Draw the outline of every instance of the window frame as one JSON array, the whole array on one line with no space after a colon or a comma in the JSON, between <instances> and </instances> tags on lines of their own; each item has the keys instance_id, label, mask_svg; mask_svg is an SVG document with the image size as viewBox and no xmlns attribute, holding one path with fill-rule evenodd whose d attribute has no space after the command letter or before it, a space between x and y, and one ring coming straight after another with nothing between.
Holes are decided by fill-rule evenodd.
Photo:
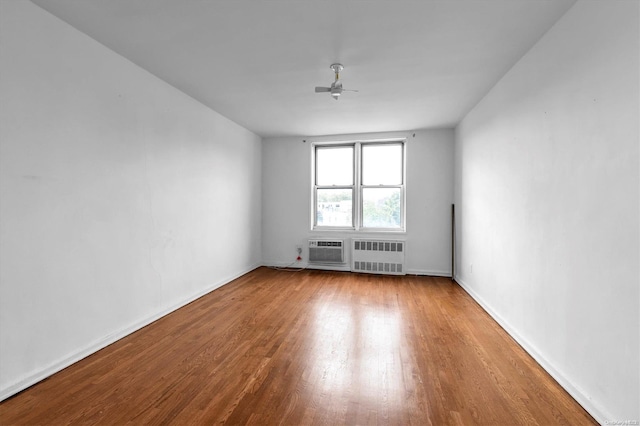
<instances>
[{"instance_id":1,"label":"window frame","mask_svg":"<svg viewBox=\"0 0 640 426\"><path fill-rule=\"evenodd\" d=\"M356 149L354 143L335 143L331 144L312 144L313 158L313 204L312 208L313 212L313 216L312 229L318 229L347 230L353 230L356 222L356 176L355 169L357 161L356 157L357 155ZM317 149L319 146L323 148L333 149L338 148L349 147L353 147L352 166L352 185L317 185L318 176L317 157ZM318 226L317 221L317 195L318 189L351 189L352 195L352 199L351 226Z\"/></svg>"},{"instance_id":2,"label":"window frame","mask_svg":"<svg viewBox=\"0 0 640 426\"><path fill-rule=\"evenodd\" d=\"M376 232L391 232L402 233L406 232L406 157L407 147L406 138L391 138L393 139L373 140L338 141L330 142L315 142L311 144L312 160L312 181L311 210L312 216L311 229L315 231L337 231ZM401 183L392 185L363 185L363 146L376 145L400 145L402 151L401 156ZM400 227L363 227L363 191L369 188L400 188ZM353 147L353 185L317 185L318 172L317 157L317 150L321 149L346 146ZM352 189L352 217L351 226L334 226L318 225L317 218L318 189Z\"/></svg>"}]
</instances>

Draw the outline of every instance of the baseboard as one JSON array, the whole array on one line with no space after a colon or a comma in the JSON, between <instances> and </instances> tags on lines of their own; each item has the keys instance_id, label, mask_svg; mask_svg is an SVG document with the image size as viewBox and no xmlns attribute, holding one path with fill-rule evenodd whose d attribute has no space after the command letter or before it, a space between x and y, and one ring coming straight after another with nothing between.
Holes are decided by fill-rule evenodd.
<instances>
[{"instance_id":1,"label":"baseboard","mask_svg":"<svg viewBox=\"0 0 640 426\"><path fill-rule=\"evenodd\" d=\"M325 270L331 271L350 272L350 265L346 264L316 264L314 263L310 264L306 262L292 262L288 263L280 262L267 262L262 265L264 266L274 268L281 268L302 269Z\"/></svg>"},{"instance_id":2,"label":"baseboard","mask_svg":"<svg viewBox=\"0 0 640 426\"><path fill-rule=\"evenodd\" d=\"M318 264L309 264L305 262L295 262L291 263L277 262L266 262L263 266L278 268L290 268L295 269L302 268L306 269L327 270L346 272L351 272L351 264L338 264L334 265ZM406 272L407 275L419 275L451 278L451 272L449 271L426 270L418 269L408 269Z\"/></svg>"},{"instance_id":3,"label":"baseboard","mask_svg":"<svg viewBox=\"0 0 640 426\"><path fill-rule=\"evenodd\" d=\"M451 272L449 271L427 270L417 269L409 269L405 272L409 275L422 275L427 276L442 277L451 278Z\"/></svg>"},{"instance_id":4,"label":"baseboard","mask_svg":"<svg viewBox=\"0 0 640 426\"><path fill-rule=\"evenodd\" d=\"M292 262L264 262L263 261L262 266L268 267L281 268L305 268L309 265L305 262L300 262L294 261Z\"/></svg>"},{"instance_id":5,"label":"baseboard","mask_svg":"<svg viewBox=\"0 0 640 426\"><path fill-rule=\"evenodd\" d=\"M536 348L502 317L478 294L468 285L462 280L456 277L455 281L511 336L546 372L550 375L600 424L605 424L610 419L614 418L610 413L590 398L584 391L573 385L569 379L542 355Z\"/></svg>"},{"instance_id":6,"label":"baseboard","mask_svg":"<svg viewBox=\"0 0 640 426\"><path fill-rule=\"evenodd\" d=\"M18 393L94 353L165 316L174 311L194 301L216 289L244 275L260 266L260 264L250 266L247 270L219 280L210 286L188 297L177 303L116 332L96 341L67 357L51 364L47 367L31 375L20 381L0 390L0 402Z\"/></svg>"}]
</instances>

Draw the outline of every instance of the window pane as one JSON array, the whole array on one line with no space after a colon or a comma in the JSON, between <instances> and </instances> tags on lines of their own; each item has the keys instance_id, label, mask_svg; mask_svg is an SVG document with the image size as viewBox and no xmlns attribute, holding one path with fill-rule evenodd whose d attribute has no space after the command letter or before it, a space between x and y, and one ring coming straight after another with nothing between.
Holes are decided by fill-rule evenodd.
<instances>
[{"instance_id":1,"label":"window pane","mask_svg":"<svg viewBox=\"0 0 640 426\"><path fill-rule=\"evenodd\" d=\"M353 226L352 221L353 216L352 213L353 193L353 189L317 189L316 222L317 226L344 226L349 227Z\"/></svg>"},{"instance_id":2,"label":"window pane","mask_svg":"<svg viewBox=\"0 0 640 426\"><path fill-rule=\"evenodd\" d=\"M316 184L320 186L333 185L353 185L353 156L354 150L352 146L346 147L318 147L316 150L316 166L317 180Z\"/></svg>"},{"instance_id":3,"label":"window pane","mask_svg":"<svg viewBox=\"0 0 640 426\"><path fill-rule=\"evenodd\" d=\"M401 224L401 188L363 188L362 192L363 196L363 227L368 228L399 228Z\"/></svg>"},{"instance_id":4,"label":"window pane","mask_svg":"<svg viewBox=\"0 0 640 426\"><path fill-rule=\"evenodd\" d=\"M363 185L402 185L402 144L371 144L362 146L362 173Z\"/></svg>"}]
</instances>

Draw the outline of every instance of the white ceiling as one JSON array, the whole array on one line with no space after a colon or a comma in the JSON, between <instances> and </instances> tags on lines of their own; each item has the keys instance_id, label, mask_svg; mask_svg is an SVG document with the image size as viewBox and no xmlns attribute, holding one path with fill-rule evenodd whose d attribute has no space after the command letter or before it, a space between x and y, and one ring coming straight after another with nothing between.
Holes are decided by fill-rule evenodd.
<instances>
[{"instance_id":1,"label":"white ceiling","mask_svg":"<svg viewBox=\"0 0 640 426\"><path fill-rule=\"evenodd\" d=\"M572 5L576 0L394 0L109 0L32 0L37 4L118 53L228 118L264 137L294 135L306 136L405 130L454 126ZM326 93L314 94L314 86L329 86L334 77L329 65L335 62L346 65L341 77L345 88L359 89L359 93L346 93L336 102Z\"/></svg>"}]
</instances>

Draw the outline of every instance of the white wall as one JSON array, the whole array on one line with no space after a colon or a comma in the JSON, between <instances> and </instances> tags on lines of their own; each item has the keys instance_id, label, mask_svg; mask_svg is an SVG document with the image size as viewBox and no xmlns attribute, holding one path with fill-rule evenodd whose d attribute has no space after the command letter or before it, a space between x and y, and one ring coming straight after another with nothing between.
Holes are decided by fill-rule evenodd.
<instances>
[{"instance_id":1,"label":"white wall","mask_svg":"<svg viewBox=\"0 0 640 426\"><path fill-rule=\"evenodd\" d=\"M0 217L0 399L32 383L188 301L211 290L261 264L261 139L192 99L27 1L1 1L0 102L1 213Z\"/></svg>"},{"instance_id":2,"label":"white wall","mask_svg":"<svg viewBox=\"0 0 640 426\"><path fill-rule=\"evenodd\" d=\"M362 140L402 136L407 136L407 175L406 190L407 194L406 233L384 233L384 237L407 240L406 266L409 273L451 276L450 212L453 195L453 154L454 142L453 129L440 130L420 130L408 132L312 137L271 138L263 140L263 261L265 265L280 266L290 265L297 258L296 245L302 245L304 250L302 266L306 265L307 251L305 245L309 237L348 238L357 235L364 237L380 237L380 233L364 233L311 230L311 142L337 140Z\"/></svg>"},{"instance_id":3,"label":"white wall","mask_svg":"<svg viewBox=\"0 0 640 426\"><path fill-rule=\"evenodd\" d=\"M640 420L639 365L639 257L639 60L638 1L579 1L514 67L467 116L456 129L456 198L459 216L456 279L600 421Z\"/></svg>"}]
</instances>

